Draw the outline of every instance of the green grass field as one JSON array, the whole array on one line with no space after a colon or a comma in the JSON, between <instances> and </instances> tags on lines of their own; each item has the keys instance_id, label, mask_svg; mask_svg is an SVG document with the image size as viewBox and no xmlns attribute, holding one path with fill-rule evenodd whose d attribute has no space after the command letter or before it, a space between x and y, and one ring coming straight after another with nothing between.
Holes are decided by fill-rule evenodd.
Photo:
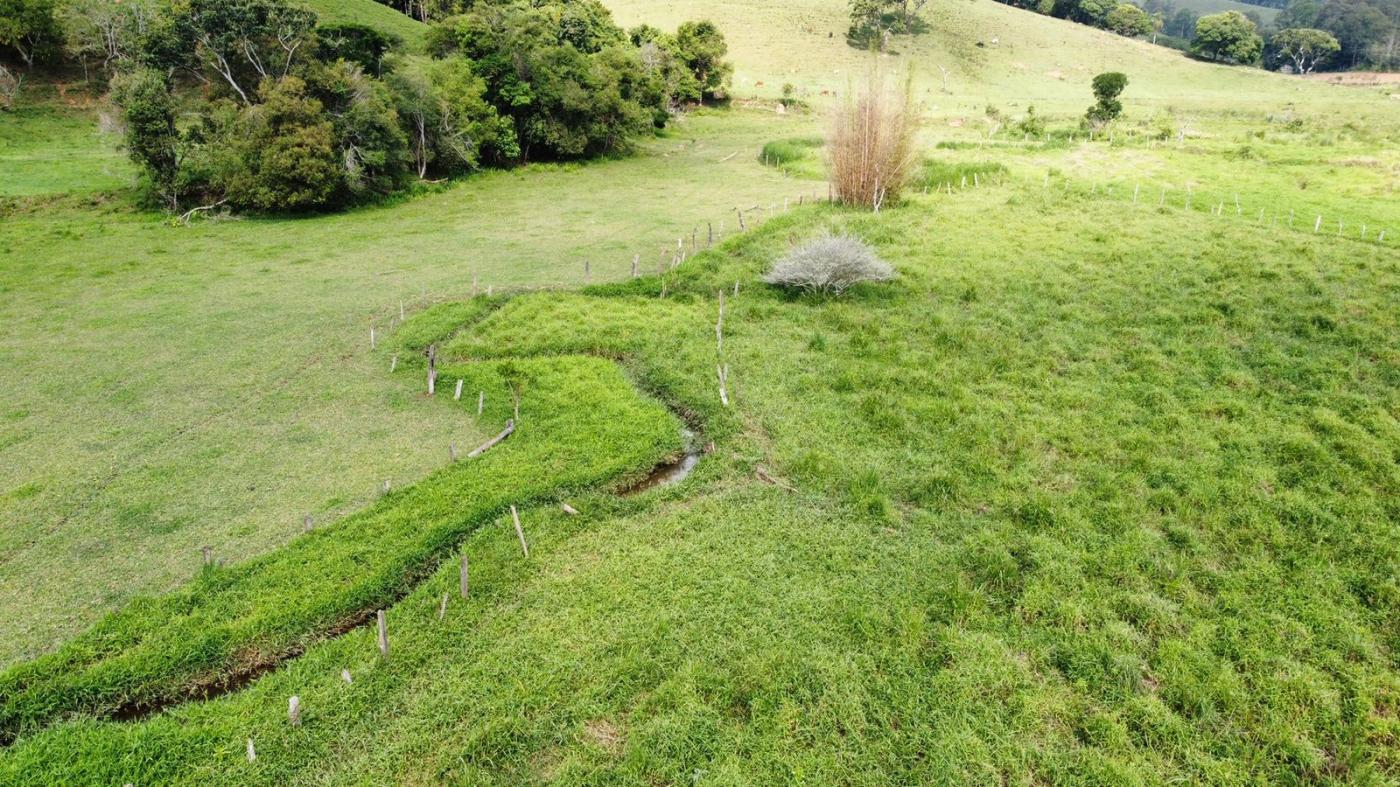
<instances>
[{"instance_id":1,"label":"green grass field","mask_svg":"<svg viewBox=\"0 0 1400 787\"><path fill-rule=\"evenodd\" d=\"M1400 103L1376 88L1343 88L1193 62L1170 51L980 0L936 8L933 32L882 60L890 73L911 73L928 114L915 193L879 216L802 202L823 196L822 111L870 61L844 45L839 1L613 3L623 24L714 17L729 37L737 74L734 107L694 113L629 158L486 174L343 215L176 223L135 207L131 169L97 130L96 111L39 88L19 114L0 117L0 365L0 612L10 625L0 652L0 783L583 783L1392 782L1400 780L1400 323ZM837 299L786 296L758 279L785 248L830 228L869 239L900 275ZM1090 143L1077 128L1093 73L1113 66L1130 73L1124 120ZM680 418L710 447L686 481L627 498L614 492L681 447ZM512 411L507 380L521 381L521 431L477 461L448 461L496 432ZM435 398L425 396L423 348L436 342L444 368ZM381 659L365 616L386 608L392 652ZM1020 134L1013 123L1033 103L1051 128L1042 139ZM783 82L791 82L813 111L773 112ZM731 408L717 399L715 363L730 366ZM523 557L506 506L518 504L531 551ZM459 555L471 558L472 595L457 595ZM719 290L728 293L722 355L714 335ZM197 698L279 663L252 683L212 700ZM290 696L302 700L302 726L287 725ZM664 275L680 238L689 259ZM228 565L202 568L202 545Z\"/></svg>"}]
</instances>

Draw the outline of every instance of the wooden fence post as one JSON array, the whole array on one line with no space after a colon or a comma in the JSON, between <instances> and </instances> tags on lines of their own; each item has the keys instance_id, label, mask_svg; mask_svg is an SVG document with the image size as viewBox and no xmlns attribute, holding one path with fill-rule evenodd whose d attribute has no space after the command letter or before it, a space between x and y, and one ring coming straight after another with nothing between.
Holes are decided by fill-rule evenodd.
<instances>
[{"instance_id":1,"label":"wooden fence post","mask_svg":"<svg viewBox=\"0 0 1400 787\"><path fill-rule=\"evenodd\" d=\"M456 384L454 395L454 401L459 401L461 397L462 389L463 391L464 380L460 378L459 379Z\"/></svg>"},{"instance_id":2,"label":"wooden fence post","mask_svg":"<svg viewBox=\"0 0 1400 787\"><path fill-rule=\"evenodd\" d=\"M479 391L477 414L478 416L482 415L484 406L484 391Z\"/></svg>"},{"instance_id":3,"label":"wooden fence post","mask_svg":"<svg viewBox=\"0 0 1400 787\"><path fill-rule=\"evenodd\" d=\"M370 341L372 350L376 349L377 344L376 339L376 334L375 327L372 325L370 328Z\"/></svg>"},{"instance_id":4,"label":"wooden fence post","mask_svg":"<svg viewBox=\"0 0 1400 787\"><path fill-rule=\"evenodd\" d=\"M313 528L313 517L309 514L305 514L303 521L303 532L310 532Z\"/></svg>"},{"instance_id":5,"label":"wooden fence post","mask_svg":"<svg viewBox=\"0 0 1400 787\"><path fill-rule=\"evenodd\" d=\"M294 695L289 698L288 717L290 725L298 728L301 724L300 712L301 714L300 701L298 696Z\"/></svg>"},{"instance_id":6,"label":"wooden fence post","mask_svg":"<svg viewBox=\"0 0 1400 787\"><path fill-rule=\"evenodd\" d=\"M377 625L378 647L382 657L387 657L389 654L389 642L387 630L387 623L385 611L381 609L376 611Z\"/></svg>"},{"instance_id":7,"label":"wooden fence post","mask_svg":"<svg viewBox=\"0 0 1400 787\"><path fill-rule=\"evenodd\" d=\"M205 566L209 566L213 564L212 551L212 547L208 546L202 546L201 550L203 557L203 563Z\"/></svg>"},{"instance_id":8,"label":"wooden fence post","mask_svg":"<svg viewBox=\"0 0 1400 787\"><path fill-rule=\"evenodd\" d=\"M631 272L632 278L639 278L639 264L640 254L634 254L634 258L631 267Z\"/></svg>"},{"instance_id":9,"label":"wooden fence post","mask_svg":"<svg viewBox=\"0 0 1400 787\"><path fill-rule=\"evenodd\" d=\"M440 622L444 619L449 597L449 593L445 591L442 596L438 612L438 621Z\"/></svg>"},{"instance_id":10,"label":"wooden fence post","mask_svg":"<svg viewBox=\"0 0 1400 787\"><path fill-rule=\"evenodd\" d=\"M246 758L249 763L256 761L256 753L253 740L251 737L247 739L246 750Z\"/></svg>"}]
</instances>

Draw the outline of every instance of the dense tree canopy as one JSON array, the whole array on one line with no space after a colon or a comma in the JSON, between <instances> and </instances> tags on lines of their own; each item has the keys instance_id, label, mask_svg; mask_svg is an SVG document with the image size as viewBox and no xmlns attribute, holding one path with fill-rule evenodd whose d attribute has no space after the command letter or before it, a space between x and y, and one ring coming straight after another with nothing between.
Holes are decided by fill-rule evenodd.
<instances>
[{"instance_id":1,"label":"dense tree canopy","mask_svg":"<svg viewBox=\"0 0 1400 787\"><path fill-rule=\"evenodd\" d=\"M1147 35L1154 31L1154 22L1151 16L1144 10L1130 3L1120 3L1105 17L1104 26L1108 29L1123 36L1134 37Z\"/></svg>"},{"instance_id":2,"label":"dense tree canopy","mask_svg":"<svg viewBox=\"0 0 1400 787\"><path fill-rule=\"evenodd\" d=\"M1274 57L1288 62L1296 73L1307 74L1340 51L1340 45L1335 37L1326 31L1308 28L1293 28L1279 31L1270 39L1270 47Z\"/></svg>"},{"instance_id":3,"label":"dense tree canopy","mask_svg":"<svg viewBox=\"0 0 1400 787\"><path fill-rule=\"evenodd\" d=\"M394 40L357 23L317 26L314 14L284 0L186 0L141 22L120 56L102 59L116 64L115 97L126 118L128 152L147 172L152 194L170 209L193 200L261 211L300 211L336 207L404 188L414 179L458 175L486 165L540 159L573 159L627 149L633 139L663 125L686 104L724 95L731 74L724 37L712 22L686 22L672 35L646 26L626 34L597 0L482 0L434 27L428 39L432 58L393 54ZM204 85L203 96L177 124L174 92L191 80Z\"/></svg>"},{"instance_id":4,"label":"dense tree canopy","mask_svg":"<svg viewBox=\"0 0 1400 787\"><path fill-rule=\"evenodd\" d=\"M1259 58L1263 43L1253 22L1238 12L1228 11L1222 13L1204 16L1197 21L1195 36L1192 43L1193 53L1210 59L1245 64L1253 63Z\"/></svg>"},{"instance_id":5,"label":"dense tree canopy","mask_svg":"<svg viewBox=\"0 0 1400 787\"><path fill-rule=\"evenodd\" d=\"M0 0L0 51L8 50L14 53L26 66L31 67L37 62L45 60L57 52L62 39L62 33L55 16L55 0Z\"/></svg>"}]
</instances>

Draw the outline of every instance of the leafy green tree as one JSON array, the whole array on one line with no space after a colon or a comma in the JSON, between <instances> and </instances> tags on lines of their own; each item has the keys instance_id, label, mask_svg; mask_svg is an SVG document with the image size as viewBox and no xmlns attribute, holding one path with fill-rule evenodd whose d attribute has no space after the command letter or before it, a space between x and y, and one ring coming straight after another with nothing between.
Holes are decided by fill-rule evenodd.
<instances>
[{"instance_id":1,"label":"leafy green tree","mask_svg":"<svg viewBox=\"0 0 1400 787\"><path fill-rule=\"evenodd\" d=\"M1192 42L1192 53L1215 60L1247 64L1257 61L1262 49L1262 39L1257 32L1255 25L1244 15L1234 11L1228 11L1200 17L1197 22L1195 36Z\"/></svg>"},{"instance_id":2,"label":"leafy green tree","mask_svg":"<svg viewBox=\"0 0 1400 787\"><path fill-rule=\"evenodd\" d=\"M316 58L324 62L331 62L341 59L357 64L367 73L378 75L383 72L383 58L397 42L390 36L370 26L354 23L327 24L315 27L316 45Z\"/></svg>"},{"instance_id":3,"label":"leafy green tree","mask_svg":"<svg viewBox=\"0 0 1400 787\"><path fill-rule=\"evenodd\" d=\"M1130 3L1119 3L1117 7L1105 17L1105 27L1111 31L1129 37L1136 37L1150 34L1155 28L1153 18L1145 11L1137 6Z\"/></svg>"},{"instance_id":4,"label":"leafy green tree","mask_svg":"<svg viewBox=\"0 0 1400 787\"><path fill-rule=\"evenodd\" d=\"M1199 15L1192 10L1183 8L1171 16L1164 29L1168 35L1188 40L1194 37L1196 25Z\"/></svg>"},{"instance_id":5,"label":"leafy green tree","mask_svg":"<svg viewBox=\"0 0 1400 787\"><path fill-rule=\"evenodd\" d=\"M1127 76L1119 72L1105 72L1094 77L1091 84L1097 102L1086 113L1086 119L1092 126L1102 126L1117 118L1122 113L1122 105L1118 98L1129 82Z\"/></svg>"},{"instance_id":6,"label":"leafy green tree","mask_svg":"<svg viewBox=\"0 0 1400 787\"><path fill-rule=\"evenodd\" d=\"M523 161L536 157L570 159L621 149L630 138L651 128L658 110L654 76L646 72L639 53L594 0L546 1L537 5L518 0L480 5L452 21L457 51L469 58L486 85L486 98L502 116L511 118ZM598 13L565 15L574 22L568 30L560 29L561 6L580 2L596 9ZM582 29L578 24L594 25L596 29ZM606 44L595 51L590 47Z\"/></svg>"},{"instance_id":7,"label":"leafy green tree","mask_svg":"<svg viewBox=\"0 0 1400 787\"><path fill-rule=\"evenodd\" d=\"M724 60L728 50L724 35L715 24L706 20L684 22L677 30L675 41L679 56L699 87L702 98L709 99L722 95L727 91L732 73L732 65Z\"/></svg>"},{"instance_id":8,"label":"leafy green tree","mask_svg":"<svg viewBox=\"0 0 1400 787\"><path fill-rule=\"evenodd\" d=\"M420 178L431 172L442 175L462 174L478 168L486 155L500 159L515 159L519 154L513 126L508 118L502 118L485 98L486 84L474 72L470 63L461 57L438 60L413 59L395 70L389 80L398 113L408 135L414 165Z\"/></svg>"},{"instance_id":9,"label":"leafy green tree","mask_svg":"<svg viewBox=\"0 0 1400 787\"><path fill-rule=\"evenodd\" d=\"M315 46L315 14L283 0L188 0L175 6L172 29L152 42L171 51L171 58L181 65L189 63L222 79L244 105L253 105L260 82L269 78L278 79L288 75L311 54Z\"/></svg>"},{"instance_id":10,"label":"leafy green tree","mask_svg":"<svg viewBox=\"0 0 1400 787\"><path fill-rule=\"evenodd\" d=\"M1395 35L1397 24L1400 24L1400 5L1394 2L1373 4L1367 0L1327 0L1312 26L1329 32L1339 41L1340 49L1337 60L1343 67L1355 67L1367 63L1373 47Z\"/></svg>"},{"instance_id":11,"label":"leafy green tree","mask_svg":"<svg viewBox=\"0 0 1400 787\"><path fill-rule=\"evenodd\" d=\"M181 140L176 125L176 106L166 77L155 69L139 68L117 76L112 83L113 98L123 112L125 124L125 146L131 159L140 166L149 178L154 192L162 203L172 211L178 207L180 196L178 183L181 160Z\"/></svg>"},{"instance_id":12,"label":"leafy green tree","mask_svg":"<svg viewBox=\"0 0 1400 787\"><path fill-rule=\"evenodd\" d=\"M1340 44L1332 34L1322 30L1306 28L1293 28L1279 31L1271 37L1270 44L1278 57L1286 59L1291 63L1296 73L1306 75L1340 51Z\"/></svg>"},{"instance_id":13,"label":"leafy green tree","mask_svg":"<svg viewBox=\"0 0 1400 787\"><path fill-rule=\"evenodd\" d=\"M848 44L858 48L884 50L890 36L898 34L915 34L928 29L920 14L928 0L851 0L849 8L850 24L847 35Z\"/></svg>"},{"instance_id":14,"label":"leafy green tree","mask_svg":"<svg viewBox=\"0 0 1400 787\"><path fill-rule=\"evenodd\" d=\"M380 81L366 75L359 65L344 59L307 70L307 92L320 102L334 132L334 145L343 168L342 179L343 192L336 195L334 202L345 203L364 194L387 194L403 184L409 175L410 157L407 139L400 124L389 89Z\"/></svg>"},{"instance_id":15,"label":"leafy green tree","mask_svg":"<svg viewBox=\"0 0 1400 787\"><path fill-rule=\"evenodd\" d=\"M0 0L0 47L11 49L30 68L38 61L47 59L58 51L62 41L62 32L55 15L55 0Z\"/></svg>"},{"instance_id":16,"label":"leafy green tree","mask_svg":"<svg viewBox=\"0 0 1400 787\"><path fill-rule=\"evenodd\" d=\"M326 207L345 184L342 158L336 147L336 133L320 101L307 95L306 83L298 76L265 79L256 94L259 103L240 109L226 110L215 123L220 128L211 148L211 185L235 206L257 210L307 210Z\"/></svg>"},{"instance_id":17,"label":"leafy green tree","mask_svg":"<svg viewBox=\"0 0 1400 787\"><path fill-rule=\"evenodd\" d=\"M117 3L110 0L69 0L60 7L60 21L65 37L65 49L68 56L82 63L85 71L90 60L99 63L104 70L111 71L121 64L134 58L148 30L161 14L154 0L123 0Z\"/></svg>"},{"instance_id":18,"label":"leafy green tree","mask_svg":"<svg viewBox=\"0 0 1400 787\"><path fill-rule=\"evenodd\" d=\"M1322 0L1291 0L1275 19L1275 23L1279 29L1302 28L1315 28L1317 17L1323 5Z\"/></svg>"}]
</instances>

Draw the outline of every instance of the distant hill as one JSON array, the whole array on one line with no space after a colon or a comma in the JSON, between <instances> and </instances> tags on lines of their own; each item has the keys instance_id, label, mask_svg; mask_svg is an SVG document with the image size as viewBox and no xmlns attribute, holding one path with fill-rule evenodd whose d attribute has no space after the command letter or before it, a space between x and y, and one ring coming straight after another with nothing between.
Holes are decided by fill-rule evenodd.
<instances>
[{"instance_id":1,"label":"distant hill","mask_svg":"<svg viewBox=\"0 0 1400 787\"><path fill-rule=\"evenodd\" d=\"M1225 11L1237 11L1241 13L1256 15L1266 23L1271 23L1278 15L1281 9L1230 0L1171 0L1177 8L1186 8L1203 15L1217 13Z\"/></svg>"}]
</instances>

